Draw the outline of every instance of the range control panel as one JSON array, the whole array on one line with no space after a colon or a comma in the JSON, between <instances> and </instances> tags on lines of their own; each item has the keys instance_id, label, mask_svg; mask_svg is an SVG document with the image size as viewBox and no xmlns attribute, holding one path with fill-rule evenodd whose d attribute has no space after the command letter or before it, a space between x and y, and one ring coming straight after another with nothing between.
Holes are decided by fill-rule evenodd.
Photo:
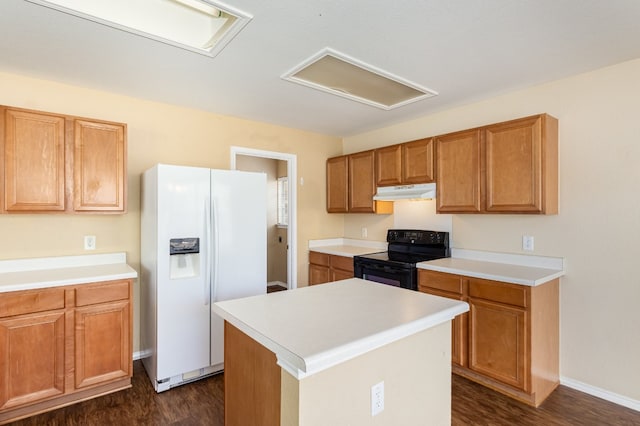
<instances>
[{"instance_id":1,"label":"range control panel","mask_svg":"<svg viewBox=\"0 0 640 426\"><path fill-rule=\"evenodd\" d=\"M392 229L387 231L387 242L392 243L417 244L420 245L443 245L448 247L449 243L449 233L447 232L420 230L408 230Z\"/></svg>"}]
</instances>

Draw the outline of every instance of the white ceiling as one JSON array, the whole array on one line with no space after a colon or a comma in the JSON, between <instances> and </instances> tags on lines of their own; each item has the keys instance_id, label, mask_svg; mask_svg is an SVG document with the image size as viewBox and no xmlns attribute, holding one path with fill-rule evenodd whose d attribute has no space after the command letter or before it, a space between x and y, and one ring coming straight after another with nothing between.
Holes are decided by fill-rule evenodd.
<instances>
[{"instance_id":1,"label":"white ceiling","mask_svg":"<svg viewBox=\"0 0 640 426\"><path fill-rule=\"evenodd\" d=\"M338 136L346 136L385 126L498 94L640 57L640 0L399 0L395 2L371 0L227 0L227 4L253 15L253 19L214 59L21 0L0 0L0 71L16 73L239 117ZM326 46L377 68L438 92L438 96L386 111L283 80L279 77Z\"/></svg>"}]
</instances>

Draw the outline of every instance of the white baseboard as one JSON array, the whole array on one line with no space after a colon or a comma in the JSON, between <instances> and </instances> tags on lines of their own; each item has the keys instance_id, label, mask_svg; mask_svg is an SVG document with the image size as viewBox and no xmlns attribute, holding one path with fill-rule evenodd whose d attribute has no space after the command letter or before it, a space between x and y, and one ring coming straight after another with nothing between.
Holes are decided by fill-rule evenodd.
<instances>
[{"instance_id":1,"label":"white baseboard","mask_svg":"<svg viewBox=\"0 0 640 426\"><path fill-rule=\"evenodd\" d=\"M565 386L572 388L591 395L614 403L640 412L640 401L629 398L625 396L614 393L610 391L593 386L576 380L565 377L560 377L560 383Z\"/></svg>"},{"instance_id":2,"label":"white baseboard","mask_svg":"<svg viewBox=\"0 0 640 426\"><path fill-rule=\"evenodd\" d=\"M132 356L133 356L133 360L139 360L145 357L146 353L143 351L136 351L138 352L134 352Z\"/></svg>"},{"instance_id":3,"label":"white baseboard","mask_svg":"<svg viewBox=\"0 0 640 426\"><path fill-rule=\"evenodd\" d=\"M267 283L268 286L277 285L286 288L288 287L286 283L279 281L272 281Z\"/></svg>"}]
</instances>

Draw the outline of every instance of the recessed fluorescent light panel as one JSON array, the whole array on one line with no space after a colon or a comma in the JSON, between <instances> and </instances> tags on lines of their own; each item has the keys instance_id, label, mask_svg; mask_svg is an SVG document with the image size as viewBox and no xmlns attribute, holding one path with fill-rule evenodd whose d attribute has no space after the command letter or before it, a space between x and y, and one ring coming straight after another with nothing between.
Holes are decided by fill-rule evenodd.
<instances>
[{"instance_id":1,"label":"recessed fluorescent light panel","mask_svg":"<svg viewBox=\"0 0 640 426\"><path fill-rule=\"evenodd\" d=\"M387 110L393 109L404 105L437 95L435 91L423 87L362 62L329 48L326 48L286 73L282 75L283 79Z\"/></svg>"},{"instance_id":2,"label":"recessed fluorescent light panel","mask_svg":"<svg viewBox=\"0 0 640 426\"><path fill-rule=\"evenodd\" d=\"M28 1L135 34L205 55L213 57L218 54L231 39L251 20L252 16L221 3L207 0L28 0Z\"/></svg>"}]
</instances>

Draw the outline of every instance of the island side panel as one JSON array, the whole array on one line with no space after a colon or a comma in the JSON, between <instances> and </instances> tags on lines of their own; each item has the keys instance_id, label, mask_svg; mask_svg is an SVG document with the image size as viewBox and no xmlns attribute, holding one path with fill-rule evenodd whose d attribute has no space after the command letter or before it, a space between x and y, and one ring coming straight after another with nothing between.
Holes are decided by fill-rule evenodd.
<instances>
[{"instance_id":1,"label":"island side panel","mask_svg":"<svg viewBox=\"0 0 640 426\"><path fill-rule=\"evenodd\" d=\"M225 390L225 426L280 426L280 368L276 363L276 355L230 324L225 321L224 340L224 355L225 363L224 368Z\"/></svg>"},{"instance_id":2,"label":"island side panel","mask_svg":"<svg viewBox=\"0 0 640 426\"><path fill-rule=\"evenodd\" d=\"M387 345L298 381L291 377L282 377L282 402L298 400L297 419L294 407L286 416L296 422L282 425L320 426L344 424L391 425L449 425L451 417L451 321L442 324ZM376 416L371 416L371 387L384 380L384 410ZM283 369L282 376L289 375Z\"/></svg>"}]
</instances>

